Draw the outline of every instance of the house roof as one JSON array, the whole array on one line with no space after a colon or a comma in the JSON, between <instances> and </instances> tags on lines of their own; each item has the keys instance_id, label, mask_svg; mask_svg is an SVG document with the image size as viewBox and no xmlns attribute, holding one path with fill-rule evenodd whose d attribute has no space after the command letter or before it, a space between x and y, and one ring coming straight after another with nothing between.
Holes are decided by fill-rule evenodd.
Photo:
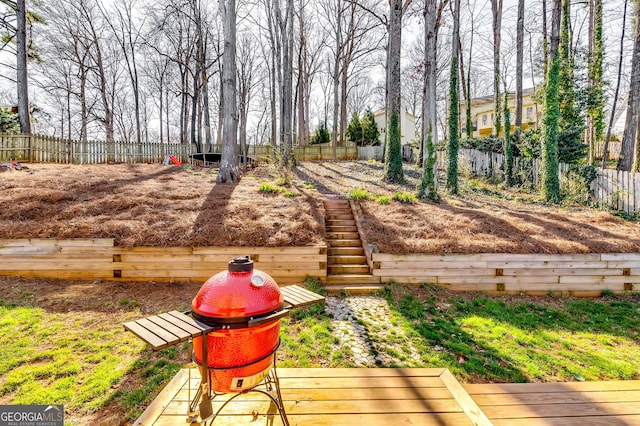
<instances>
[{"instance_id":1,"label":"house roof","mask_svg":"<svg viewBox=\"0 0 640 426\"><path fill-rule=\"evenodd\" d=\"M488 96L477 97L471 99L471 104L474 105L483 104L493 102L494 98L494 95L486 95ZM534 93L535 89L533 88L523 89L523 96L529 95ZM511 90L508 94L508 98L515 98L515 92ZM502 91L501 96L505 95Z\"/></svg>"}]
</instances>

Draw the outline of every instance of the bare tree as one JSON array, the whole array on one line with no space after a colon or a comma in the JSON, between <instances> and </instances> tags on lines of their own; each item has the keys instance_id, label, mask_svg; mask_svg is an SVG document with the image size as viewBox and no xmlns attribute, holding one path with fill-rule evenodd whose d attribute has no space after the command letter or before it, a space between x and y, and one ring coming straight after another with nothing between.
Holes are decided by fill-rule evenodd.
<instances>
[{"instance_id":1,"label":"bare tree","mask_svg":"<svg viewBox=\"0 0 640 426\"><path fill-rule=\"evenodd\" d=\"M224 24L223 82L224 114L223 131L222 150L219 173L217 179L217 183L236 183L240 178L240 173L238 165L237 140L236 83L236 9L235 0L220 0L221 14Z\"/></svg>"},{"instance_id":2,"label":"bare tree","mask_svg":"<svg viewBox=\"0 0 640 426\"><path fill-rule=\"evenodd\" d=\"M27 48L26 19L27 14L26 7L26 0L16 0L16 13L17 17L16 30L17 56L17 76L18 110L20 122L20 131L24 134L31 134L31 128L29 108L28 85L27 60Z\"/></svg>"},{"instance_id":3,"label":"bare tree","mask_svg":"<svg viewBox=\"0 0 640 426\"><path fill-rule=\"evenodd\" d=\"M494 136L499 138L501 130L501 110L500 81L500 54L501 32L501 28L503 4L503 0L491 0L492 11L493 37L493 46L494 66L493 71L494 93L494 111L495 115L494 126Z\"/></svg>"},{"instance_id":4,"label":"bare tree","mask_svg":"<svg viewBox=\"0 0 640 426\"><path fill-rule=\"evenodd\" d=\"M623 66L624 52L624 45L626 22L628 0L625 0L624 3L621 34L620 39L620 51L618 63L617 78L616 87L611 110L610 117L604 144L602 159L602 170L606 169L606 164L608 155L609 143L614 122L619 94Z\"/></svg>"},{"instance_id":5,"label":"bare tree","mask_svg":"<svg viewBox=\"0 0 640 426\"><path fill-rule=\"evenodd\" d=\"M630 81L627 111L624 134L622 140L621 155L618 162L617 169L624 171L638 170L639 166L638 162L639 152L638 154L639 145L638 141L639 137L638 130L640 107L640 25L636 24ZM636 16L634 17L636 23L640 22L640 7L635 7Z\"/></svg>"},{"instance_id":6,"label":"bare tree","mask_svg":"<svg viewBox=\"0 0 640 426\"><path fill-rule=\"evenodd\" d=\"M422 129L423 140L422 145L423 156L422 160L423 172L419 193L419 197L436 198L435 153L435 145L438 140L437 132L437 45L438 31L441 25L442 11L449 0L425 0L423 15L424 19L424 78L423 82Z\"/></svg>"},{"instance_id":7,"label":"bare tree","mask_svg":"<svg viewBox=\"0 0 640 426\"><path fill-rule=\"evenodd\" d=\"M516 97L515 120L515 143L519 146L521 136L522 120L523 88L523 74L524 52L524 14L525 0L518 0L517 24L516 37ZM513 163L513 156L511 152L507 153L506 181L507 185L514 185L512 173ZM508 132L509 128L504 131Z\"/></svg>"}]
</instances>

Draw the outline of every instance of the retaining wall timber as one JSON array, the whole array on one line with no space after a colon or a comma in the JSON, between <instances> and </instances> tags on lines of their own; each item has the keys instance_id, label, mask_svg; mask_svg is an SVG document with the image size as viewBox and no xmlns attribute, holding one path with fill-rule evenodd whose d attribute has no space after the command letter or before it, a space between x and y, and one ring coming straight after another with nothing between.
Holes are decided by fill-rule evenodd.
<instances>
[{"instance_id":1,"label":"retaining wall timber","mask_svg":"<svg viewBox=\"0 0 640 426\"><path fill-rule=\"evenodd\" d=\"M584 254L565 254L557 255L535 254L480 254L458 255L395 255L379 253L372 253L373 271L374 276L379 276L382 282L394 281L401 284L432 284L447 288L453 291L482 291L493 294L516 294L520 293L535 294L570 294L578 296L598 296L605 290L617 293L640 290L640 253Z\"/></svg>"},{"instance_id":2,"label":"retaining wall timber","mask_svg":"<svg viewBox=\"0 0 640 426\"><path fill-rule=\"evenodd\" d=\"M256 268L268 273L280 284L301 283L307 276L326 277L327 251L326 246L288 247L140 247L127 248L114 246L114 239L20 239L16 240L0 240L0 275L11 276L70 279L95 279L125 281L184 281L203 282L214 274L227 269L227 262L236 256L248 255L253 259Z\"/></svg>"}]
</instances>

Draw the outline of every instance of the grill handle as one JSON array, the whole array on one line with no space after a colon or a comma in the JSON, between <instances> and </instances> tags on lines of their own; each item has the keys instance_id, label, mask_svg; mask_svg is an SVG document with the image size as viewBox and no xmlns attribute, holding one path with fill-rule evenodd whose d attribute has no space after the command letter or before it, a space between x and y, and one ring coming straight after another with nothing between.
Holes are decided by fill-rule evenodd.
<instances>
[{"instance_id":1,"label":"grill handle","mask_svg":"<svg viewBox=\"0 0 640 426\"><path fill-rule=\"evenodd\" d=\"M286 316L289 314L290 310L286 308L271 314L270 315L249 320L247 324L249 328L250 327L256 327L281 318Z\"/></svg>"}]
</instances>

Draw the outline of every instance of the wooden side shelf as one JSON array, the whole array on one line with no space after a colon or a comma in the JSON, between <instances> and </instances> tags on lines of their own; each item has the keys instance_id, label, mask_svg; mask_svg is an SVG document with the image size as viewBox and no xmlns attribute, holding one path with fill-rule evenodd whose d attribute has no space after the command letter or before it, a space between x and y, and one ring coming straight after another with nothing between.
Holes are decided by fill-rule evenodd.
<instances>
[{"instance_id":1,"label":"wooden side shelf","mask_svg":"<svg viewBox=\"0 0 640 426\"><path fill-rule=\"evenodd\" d=\"M175 311L174 311L129 322L123 324L125 329L130 331L142 340L149 344L155 350L162 349L182 342L194 337L200 336L212 330L214 328L200 322L185 314Z\"/></svg>"},{"instance_id":2,"label":"wooden side shelf","mask_svg":"<svg viewBox=\"0 0 640 426\"><path fill-rule=\"evenodd\" d=\"M296 308L324 301L326 297L296 285L292 285L280 288L281 293L284 297L284 302L292 308Z\"/></svg>"}]
</instances>

